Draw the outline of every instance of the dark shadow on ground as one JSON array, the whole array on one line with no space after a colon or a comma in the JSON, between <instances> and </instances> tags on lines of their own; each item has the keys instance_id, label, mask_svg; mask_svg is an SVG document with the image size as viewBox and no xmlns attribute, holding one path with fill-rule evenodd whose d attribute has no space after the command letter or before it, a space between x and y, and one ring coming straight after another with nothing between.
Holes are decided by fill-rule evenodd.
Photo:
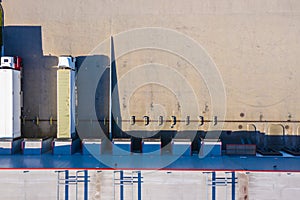
<instances>
[{"instance_id":1,"label":"dark shadow on ground","mask_svg":"<svg viewBox=\"0 0 300 200\"><path fill-rule=\"evenodd\" d=\"M6 56L19 56L23 58L23 77L22 81L23 97L23 114L25 120L22 126L22 133L23 137L41 137L56 136L56 123L50 124L49 120L52 116L55 122L56 116L56 70L52 67L57 65L57 57L51 56L43 56L42 43L41 26L4 26L4 43L5 47L4 51ZM39 118L39 122L37 124L37 118Z\"/></svg>"},{"instance_id":2,"label":"dark shadow on ground","mask_svg":"<svg viewBox=\"0 0 300 200\"><path fill-rule=\"evenodd\" d=\"M109 67L109 57L102 55L94 55L92 56L83 56L77 57L77 61L76 63L78 72L77 87L78 104L77 109L78 122L77 127L78 134L81 139L94 139L99 138L104 139L108 137L108 133L109 101L109 74L110 76L108 65Z\"/></svg>"},{"instance_id":3,"label":"dark shadow on ground","mask_svg":"<svg viewBox=\"0 0 300 200\"><path fill-rule=\"evenodd\" d=\"M112 98L111 102L112 106L112 133L111 137L119 137L122 133L122 125L121 127L122 122L122 118L120 108L120 101L118 85L117 65L116 60L115 54L114 43L113 37L111 37L111 78Z\"/></svg>"}]
</instances>

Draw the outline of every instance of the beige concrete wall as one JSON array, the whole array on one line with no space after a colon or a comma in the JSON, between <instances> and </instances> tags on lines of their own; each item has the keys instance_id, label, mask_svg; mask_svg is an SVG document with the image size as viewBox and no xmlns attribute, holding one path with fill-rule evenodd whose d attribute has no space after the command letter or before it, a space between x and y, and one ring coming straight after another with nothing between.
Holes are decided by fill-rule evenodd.
<instances>
[{"instance_id":1,"label":"beige concrete wall","mask_svg":"<svg viewBox=\"0 0 300 200\"><path fill-rule=\"evenodd\" d=\"M89 54L99 43L113 35L136 28L153 27L159 27L173 29L188 36L200 44L215 63L223 79L226 92L226 120L240 120L245 121L274 120L278 121L299 120L300 116L300 107L298 103L300 99L299 83L300 45L300 2L296 0L270 0L266 1L254 0L248 0L236 1L232 0L216 1L204 0L200 1L194 0L183 2L179 0L155 1L124 1L114 0L110 1L82 0L49 1L19 0L10 1L4 0L5 26L42 26L42 47L43 55L50 55L71 54L75 56L81 56ZM131 76L131 80L145 80L146 74L137 75L128 73L140 64L158 63L166 65L179 72L194 91L199 109L187 98L181 103L179 96L191 96L188 89L178 82L176 76L168 82L178 88L175 96L169 88L153 84L141 85L130 97L126 88L133 82L129 82L119 85L119 102L121 118L128 121L132 114L141 120L143 115L148 115L153 119L157 119L159 115L163 115L166 119L175 114L178 119L185 119L186 115L190 115L192 120L201 114L207 118L211 118L212 105L208 90L203 79L193 72L191 65L182 58L166 52L150 50L141 50L126 54L117 59L117 74L119 79L126 75ZM130 126L127 121L120 125L126 130L136 130L171 129L168 123L161 127L154 125L146 127L141 124ZM225 129L238 129L239 124L241 129L245 129L250 122L225 123ZM254 122L258 130L267 131L270 123L262 123ZM287 133L292 134L296 132L298 125L294 123L280 123L291 127ZM196 125L185 126L183 123L173 128L179 130L194 129ZM118 58L119 46L124 45L115 40L115 53ZM181 107L183 103L189 105L184 112ZM167 41L168 37L160 38L162 42ZM240 113L244 113L244 117L240 117ZM130 42L136 38L129 38ZM107 57L111 54L107 51ZM46 109L45 115L49 114ZM50 81L48 86L52 87Z\"/></svg>"}]
</instances>

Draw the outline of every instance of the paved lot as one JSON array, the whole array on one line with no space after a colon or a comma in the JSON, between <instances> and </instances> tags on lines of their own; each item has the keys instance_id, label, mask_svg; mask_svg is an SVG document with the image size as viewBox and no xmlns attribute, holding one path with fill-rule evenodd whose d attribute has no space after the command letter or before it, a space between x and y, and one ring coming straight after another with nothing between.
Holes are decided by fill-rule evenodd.
<instances>
[{"instance_id":1,"label":"paved lot","mask_svg":"<svg viewBox=\"0 0 300 200\"><path fill-rule=\"evenodd\" d=\"M157 0L146 3L135 1L79 0L53 1L16 0L3 2L6 29L5 34L6 54L17 54L24 57L24 92L25 114L28 120L38 117L45 120L56 116L56 75L54 67L57 63L57 56L64 54L71 54L75 56L86 56L101 42L113 35L136 28L151 27L160 27L175 30L188 36L200 44L218 67L226 90L226 120L277 120L281 121L296 120L300 119L299 94L299 78L300 72L298 68L300 61L299 53L300 5L298 1L286 1L272 0L262 2L258 0L253 1L249 0L237 1L229 0L221 2L201 1L193 0L186 3L179 1L166 1L162 2ZM202 77L194 73L191 65L184 59L166 52L149 49L131 52L121 56L122 48L137 40L144 41L152 41L150 37L130 36L126 41L115 40L115 52L117 59L117 76L120 81L125 75L136 82L128 81L118 86L119 96L118 106L119 110L117 115L119 119L129 120L130 115L136 115L140 120L145 114L157 120L158 115L163 115L166 119L173 114L179 119L184 119L188 114L193 119L201 113L207 118L212 114L213 106L206 85ZM38 127L32 122L26 122L24 129L27 136L55 135L55 125L50 126L48 122L41 122ZM169 75L161 70L166 68L147 67L150 71L141 72L138 77L132 70L138 65L158 63L171 67ZM159 74L165 74L169 85L164 86L151 83L142 84L147 73L159 79ZM119 124L126 130L139 129L161 129L156 124L148 127L138 124L134 127L128 125L128 121ZM234 129L247 129L247 122L226 123L225 128ZM285 131L289 134L297 132L298 124L285 122L290 126ZM254 123L259 130L268 132L268 123ZM178 85L178 77L174 75L175 71L186 78L184 82L191 85L185 87L182 81ZM171 40L170 36L158 38L155 43L164 44ZM193 129L193 123L189 126L177 124L173 129ZM138 84L133 94L129 93L128 86L132 83ZM109 44L101 51L103 56L110 56ZM174 41L170 47L179 47L179 51L183 50L180 41ZM190 87L196 96L196 104L191 99ZM200 59L204 60L208 57L198 54ZM168 123L162 128L172 129ZM178 89L172 92L170 85ZM107 112L103 112L101 116L107 116ZM194 106L199 103L199 110Z\"/></svg>"},{"instance_id":2,"label":"paved lot","mask_svg":"<svg viewBox=\"0 0 300 200\"><path fill-rule=\"evenodd\" d=\"M153 199L162 199L166 200L171 199L185 200L192 199L201 199L199 200L211 199L212 192L210 184L212 174L199 172L167 171L142 171L143 182L142 185L142 199L150 200ZM263 200L273 200L292 199L299 194L300 173L267 173L251 172L246 174L241 172L237 172L236 199ZM65 194L64 185L61 185L59 190L57 190L57 173L53 171L1 171L0 190L2 195L0 199L20 200L31 199L56 199L58 194L62 200ZM95 171L89 171L90 181L88 187L89 188L88 195L89 199L102 199L107 200L120 199L120 187L117 180L113 180L119 178L117 171L114 177L114 171ZM216 198L219 200L231 199L231 184L224 184L216 187ZM137 200L137 184L127 184L124 188L124 200ZM69 187L69 199L75 199L76 193L76 187L73 185ZM84 188L82 183L78 183L78 199L83 199ZM215 176L221 178L230 177L225 172L217 172ZM124 176L130 177L137 174L131 171L124 171ZM70 171L68 175L75 175L77 171ZM60 177L63 178L63 172Z\"/></svg>"}]
</instances>

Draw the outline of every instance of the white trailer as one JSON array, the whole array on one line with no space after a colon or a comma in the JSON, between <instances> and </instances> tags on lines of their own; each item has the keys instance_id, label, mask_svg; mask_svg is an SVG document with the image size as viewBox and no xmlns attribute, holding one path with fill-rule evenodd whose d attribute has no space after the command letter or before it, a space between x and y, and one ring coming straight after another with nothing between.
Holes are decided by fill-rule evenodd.
<instances>
[{"instance_id":1,"label":"white trailer","mask_svg":"<svg viewBox=\"0 0 300 200\"><path fill-rule=\"evenodd\" d=\"M16 70L12 68L1 68L0 71L0 138L17 138L21 136L21 105L22 107L21 98L21 71Z\"/></svg>"}]
</instances>

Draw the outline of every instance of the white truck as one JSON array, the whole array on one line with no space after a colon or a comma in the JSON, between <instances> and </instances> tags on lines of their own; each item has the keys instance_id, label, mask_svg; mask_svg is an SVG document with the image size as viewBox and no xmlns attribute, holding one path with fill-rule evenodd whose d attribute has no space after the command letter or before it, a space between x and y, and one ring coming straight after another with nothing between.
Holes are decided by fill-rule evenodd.
<instances>
[{"instance_id":1,"label":"white truck","mask_svg":"<svg viewBox=\"0 0 300 200\"><path fill-rule=\"evenodd\" d=\"M71 56L61 56L59 57L58 68L61 69L63 68L68 69L75 70L75 66L76 58L75 58Z\"/></svg>"},{"instance_id":2,"label":"white truck","mask_svg":"<svg viewBox=\"0 0 300 200\"><path fill-rule=\"evenodd\" d=\"M21 77L22 59L16 56L14 57L4 56L6 57L1 57L0 76L0 138L5 138L12 139L16 138L21 137L21 112L22 100L21 95L22 97L21 86Z\"/></svg>"},{"instance_id":3,"label":"white truck","mask_svg":"<svg viewBox=\"0 0 300 200\"><path fill-rule=\"evenodd\" d=\"M13 69L21 71L22 65L22 61L21 57L17 56L5 56L1 57L1 68L6 68Z\"/></svg>"}]
</instances>

